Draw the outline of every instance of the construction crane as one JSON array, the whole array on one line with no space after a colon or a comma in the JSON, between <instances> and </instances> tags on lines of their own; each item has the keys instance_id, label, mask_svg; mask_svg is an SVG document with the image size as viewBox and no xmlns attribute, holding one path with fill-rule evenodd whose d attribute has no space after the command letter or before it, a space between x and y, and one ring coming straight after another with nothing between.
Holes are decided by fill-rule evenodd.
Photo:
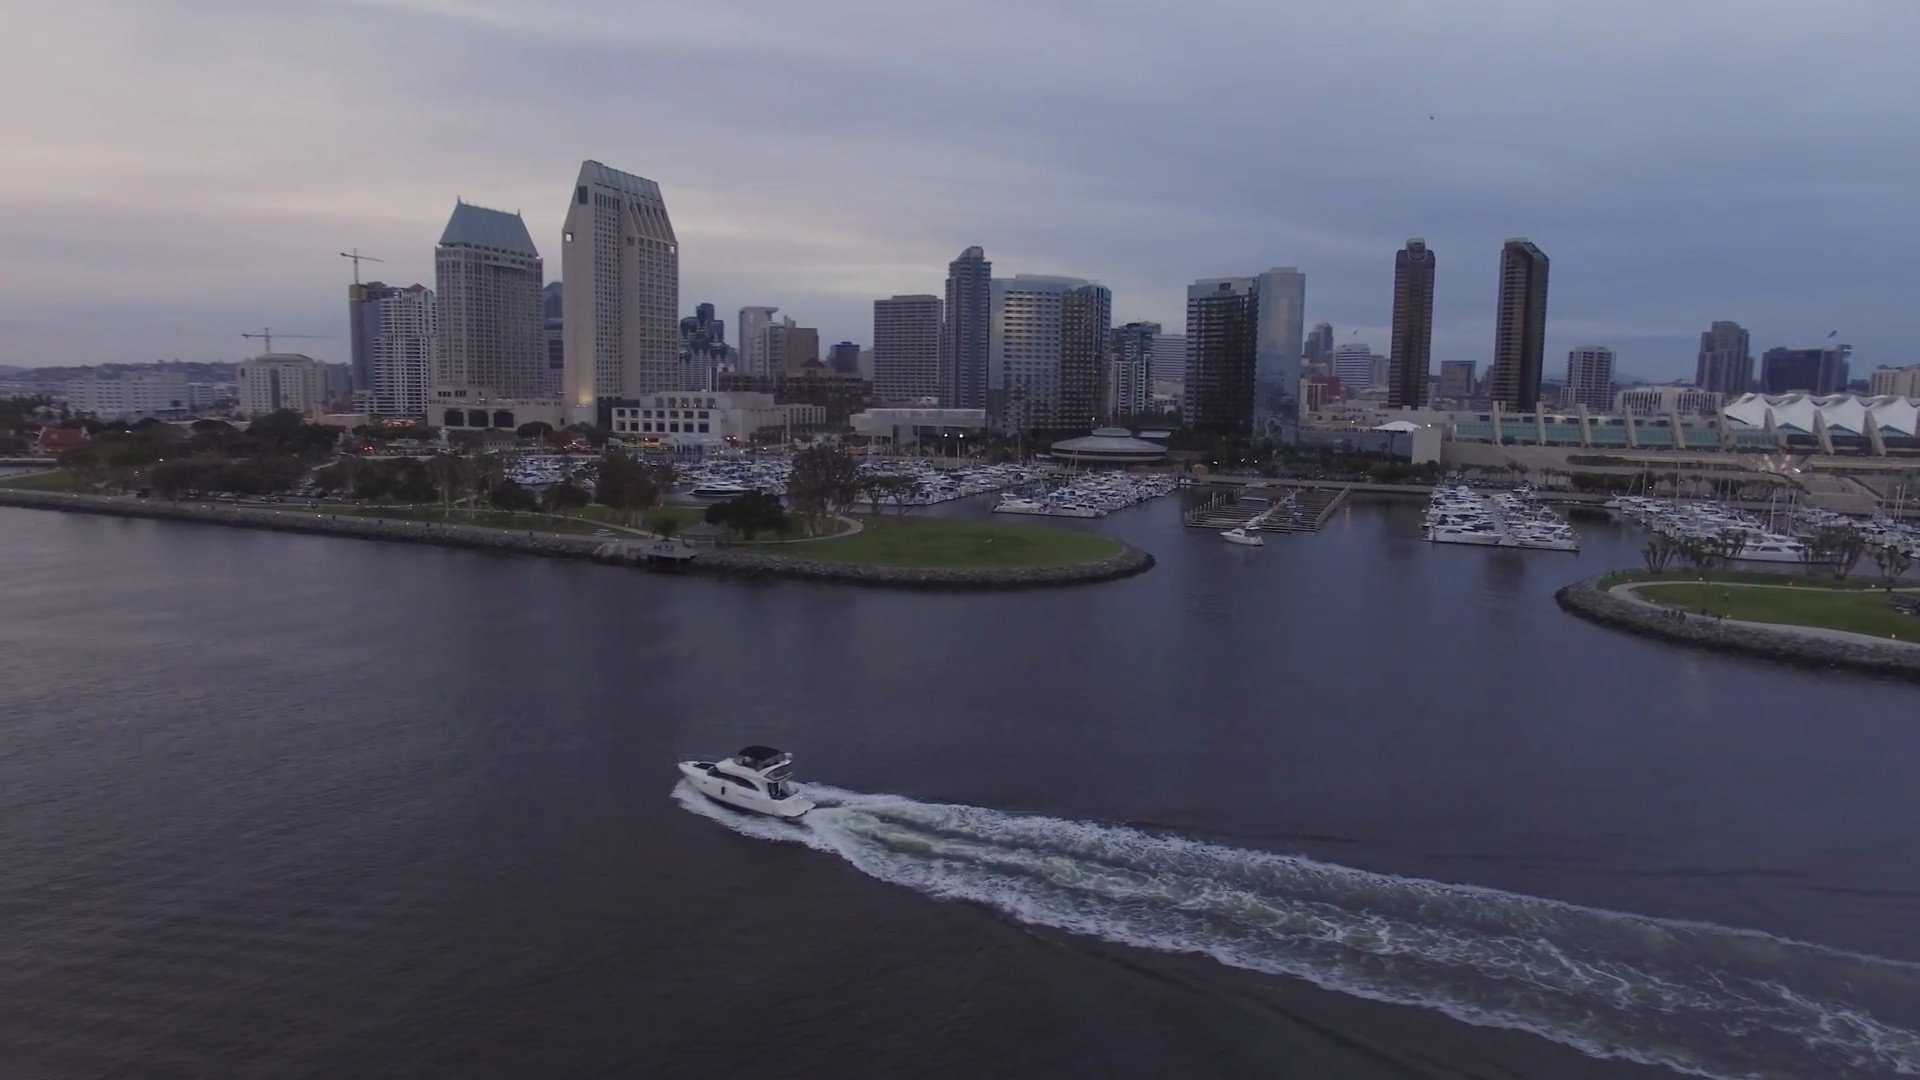
<instances>
[{"instance_id":1,"label":"construction crane","mask_svg":"<svg viewBox=\"0 0 1920 1080\"><path fill-rule=\"evenodd\" d=\"M289 334L275 335L270 328L264 328L258 332L243 332L240 336L244 339L264 339L266 355L272 353L272 342L274 337L319 339L325 335Z\"/></svg>"},{"instance_id":2,"label":"construction crane","mask_svg":"<svg viewBox=\"0 0 1920 1080\"><path fill-rule=\"evenodd\" d=\"M360 284L360 262L367 262L384 263L384 259L361 255L356 247L350 252L340 252L340 256L352 260L354 264L354 284Z\"/></svg>"}]
</instances>

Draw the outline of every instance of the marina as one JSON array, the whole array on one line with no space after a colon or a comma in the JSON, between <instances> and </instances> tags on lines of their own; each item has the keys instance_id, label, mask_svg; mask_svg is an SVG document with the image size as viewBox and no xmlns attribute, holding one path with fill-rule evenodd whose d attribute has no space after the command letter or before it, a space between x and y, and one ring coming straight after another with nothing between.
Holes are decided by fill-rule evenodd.
<instances>
[{"instance_id":1,"label":"marina","mask_svg":"<svg viewBox=\"0 0 1920 1080\"><path fill-rule=\"evenodd\" d=\"M1352 488L1343 486L1331 488L1303 487L1251 487L1217 492L1186 513L1186 527L1216 530L1240 529L1254 532L1277 533L1317 532L1349 495Z\"/></svg>"},{"instance_id":2,"label":"marina","mask_svg":"<svg viewBox=\"0 0 1920 1080\"><path fill-rule=\"evenodd\" d=\"M1536 499L1531 488L1523 487L1504 492L1485 493L1459 483L1435 486L1423 524L1423 538L1435 543L1574 552L1579 550L1578 537L1570 525Z\"/></svg>"},{"instance_id":3,"label":"marina","mask_svg":"<svg viewBox=\"0 0 1920 1080\"><path fill-rule=\"evenodd\" d=\"M1178 481L1168 474L1086 473L1062 482L1056 477L1045 478L1028 491L1006 493L993 508L995 513L1081 518L1096 518L1174 492Z\"/></svg>"}]
</instances>

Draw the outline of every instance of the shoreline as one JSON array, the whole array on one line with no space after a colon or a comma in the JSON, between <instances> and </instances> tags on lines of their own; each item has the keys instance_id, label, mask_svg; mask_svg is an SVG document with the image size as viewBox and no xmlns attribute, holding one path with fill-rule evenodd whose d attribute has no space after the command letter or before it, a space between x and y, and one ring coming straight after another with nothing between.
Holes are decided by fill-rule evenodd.
<instances>
[{"instance_id":1,"label":"shoreline","mask_svg":"<svg viewBox=\"0 0 1920 1080\"><path fill-rule=\"evenodd\" d=\"M0 507L70 512L310 534L580 560L634 567L645 566L645 555L632 546L603 538L491 527L417 522L386 518L330 514L323 510L259 508L0 488ZM1005 568L901 567L827 561L786 554L754 554L727 547L697 547L698 557L664 572L687 572L927 590L1008 590L1098 583L1140 574L1155 565L1152 554L1117 539L1121 551L1102 560L1070 566Z\"/></svg>"},{"instance_id":2,"label":"shoreline","mask_svg":"<svg viewBox=\"0 0 1920 1080\"><path fill-rule=\"evenodd\" d=\"M1678 618L1647 602L1615 595L1598 587L1605 574L1567 585L1554 594L1560 608L1584 619L1619 630L1672 643L1806 667L1882 675L1920 681L1920 650L1909 644L1877 644L1804 634L1788 629L1772 629L1733 620L1724 621L1694 617Z\"/></svg>"}]
</instances>

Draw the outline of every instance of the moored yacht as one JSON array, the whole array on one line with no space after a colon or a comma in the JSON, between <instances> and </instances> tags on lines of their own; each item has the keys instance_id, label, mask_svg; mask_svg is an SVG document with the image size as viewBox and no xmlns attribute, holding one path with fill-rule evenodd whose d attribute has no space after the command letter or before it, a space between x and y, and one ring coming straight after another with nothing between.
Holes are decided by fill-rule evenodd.
<instances>
[{"instance_id":1,"label":"moored yacht","mask_svg":"<svg viewBox=\"0 0 1920 1080\"><path fill-rule=\"evenodd\" d=\"M1219 535L1225 540L1230 543L1246 546L1264 546L1264 537L1242 526L1221 531Z\"/></svg>"},{"instance_id":2,"label":"moored yacht","mask_svg":"<svg viewBox=\"0 0 1920 1080\"><path fill-rule=\"evenodd\" d=\"M792 754L769 747L754 745L746 747L732 757L717 761L683 760L677 766L692 787L714 801L742 810L793 821L814 808L815 804L794 792L791 784Z\"/></svg>"}]
</instances>

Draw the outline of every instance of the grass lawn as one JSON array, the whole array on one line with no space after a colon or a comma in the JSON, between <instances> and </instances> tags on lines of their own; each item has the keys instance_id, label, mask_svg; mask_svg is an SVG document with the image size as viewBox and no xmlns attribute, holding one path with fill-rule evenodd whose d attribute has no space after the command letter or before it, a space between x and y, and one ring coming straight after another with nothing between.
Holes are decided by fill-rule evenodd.
<instances>
[{"instance_id":1,"label":"grass lawn","mask_svg":"<svg viewBox=\"0 0 1920 1080\"><path fill-rule=\"evenodd\" d=\"M390 518L450 525L490 527L522 531L591 535L600 528L596 524L571 520L554 520L543 514L483 510L471 515L465 510L455 509L450 514L436 507L397 506L391 507L366 506L321 506L315 508L315 513ZM303 506L292 505L279 508L290 512L307 512ZM609 530L617 536L632 537L615 530Z\"/></svg>"},{"instance_id":2,"label":"grass lawn","mask_svg":"<svg viewBox=\"0 0 1920 1080\"><path fill-rule=\"evenodd\" d=\"M0 487L25 490L66 492L85 490L76 474L64 469L55 470L0 478Z\"/></svg>"},{"instance_id":3,"label":"grass lawn","mask_svg":"<svg viewBox=\"0 0 1920 1080\"><path fill-rule=\"evenodd\" d=\"M1657 603L1749 621L1820 627L1905 640L1920 640L1920 619L1893 610L1884 592L1875 589L1768 588L1694 584L1659 584L1636 589L1638 596Z\"/></svg>"},{"instance_id":4,"label":"grass lawn","mask_svg":"<svg viewBox=\"0 0 1920 1080\"><path fill-rule=\"evenodd\" d=\"M1063 566L1094 562L1119 552L1119 543L1098 535L1044 527L936 518L862 517L863 531L846 537L767 548L770 553L822 560L900 567L949 568L1017 568Z\"/></svg>"},{"instance_id":5,"label":"grass lawn","mask_svg":"<svg viewBox=\"0 0 1920 1080\"><path fill-rule=\"evenodd\" d=\"M1853 577L1837 580L1826 566L1809 576L1799 564L1782 564L1779 571L1759 571L1716 569L1709 574L1712 583L1738 583L1805 587L1832 590L1878 589L1883 587L1871 559L1864 556ZM1641 569L1615 571L1604 576L1598 586L1604 590L1622 584L1648 582L1663 582L1679 584L1702 584L1701 574L1695 569L1674 568L1660 573Z\"/></svg>"},{"instance_id":6,"label":"grass lawn","mask_svg":"<svg viewBox=\"0 0 1920 1080\"><path fill-rule=\"evenodd\" d=\"M655 507L645 512L640 527L652 531L655 524L665 520L673 520L682 528L704 520L704 507L694 506L664 505ZM623 527L628 525L629 512L597 504L591 504L572 511L572 515Z\"/></svg>"}]
</instances>

